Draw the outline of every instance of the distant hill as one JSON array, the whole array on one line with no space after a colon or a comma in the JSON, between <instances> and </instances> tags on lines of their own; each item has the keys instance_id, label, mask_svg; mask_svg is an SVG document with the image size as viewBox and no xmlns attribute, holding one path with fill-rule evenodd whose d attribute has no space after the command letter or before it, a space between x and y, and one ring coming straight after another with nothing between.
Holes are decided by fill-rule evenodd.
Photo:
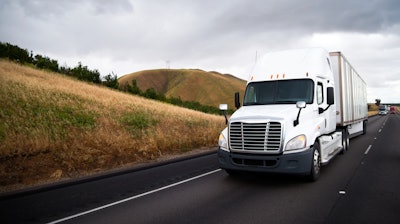
<instances>
[{"instance_id":1,"label":"distant hill","mask_svg":"<svg viewBox=\"0 0 400 224\"><path fill-rule=\"evenodd\" d=\"M154 70L146 70L128 74L119 78L119 84L121 89L127 84L131 84L133 79L137 81L137 86L143 91L153 87L158 93L162 93L169 97L180 98L184 101L195 101L204 105L208 105L217 107L221 103L227 103L232 110L234 107L234 92L240 92L243 97L246 81L242 80L231 75L223 74L214 71L208 72L197 69L158 69Z\"/></svg>"}]
</instances>

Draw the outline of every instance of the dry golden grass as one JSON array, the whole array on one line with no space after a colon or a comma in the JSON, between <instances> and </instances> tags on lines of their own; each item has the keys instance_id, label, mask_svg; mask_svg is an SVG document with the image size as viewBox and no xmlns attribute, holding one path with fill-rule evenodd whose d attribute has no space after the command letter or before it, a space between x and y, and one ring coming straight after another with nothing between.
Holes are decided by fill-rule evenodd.
<instances>
[{"instance_id":1,"label":"dry golden grass","mask_svg":"<svg viewBox=\"0 0 400 224\"><path fill-rule=\"evenodd\" d=\"M216 146L218 135L225 125L223 117L206 114L126 94L103 87L89 84L72 79L59 74L41 71L6 61L0 59L0 191L8 190L12 188L35 184L58 179L86 175L91 173L157 159L165 155L182 153L195 148Z\"/></svg>"},{"instance_id":2,"label":"dry golden grass","mask_svg":"<svg viewBox=\"0 0 400 224\"><path fill-rule=\"evenodd\" d=\"M373 103L368 103L368 116L372 116L378 114L378 106L377 106Z\"/></svg>"}]
</instances>

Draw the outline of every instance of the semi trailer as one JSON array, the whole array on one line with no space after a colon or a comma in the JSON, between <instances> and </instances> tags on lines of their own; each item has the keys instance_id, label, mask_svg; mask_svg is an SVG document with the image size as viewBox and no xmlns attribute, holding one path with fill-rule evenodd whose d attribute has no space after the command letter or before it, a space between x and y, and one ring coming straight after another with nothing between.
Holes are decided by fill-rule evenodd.
<instances>
[{"instance_id":1,"label":"semi trailer","mask_svg":"<svg viewBox=\"0 0 400 224\"><path fill-rule=\"evenodd\" d=\"M319 178L321 166L326 164L339 153L345 153L349 148L349 138L365 133L368 117L367 107L366 84L341 52L328 52L321 48L310 48L268 53L258 60L248 79L242 106L239 93L235 93L235 105L237 109L228 120L225 115L227 126L221 133L219 137L218 158L220 167L230 174L235 174L239 171L296 174L308 176L313 182ZM227 110L227 104L220 104L220 110Z\"/></svg>"}]
</instances>

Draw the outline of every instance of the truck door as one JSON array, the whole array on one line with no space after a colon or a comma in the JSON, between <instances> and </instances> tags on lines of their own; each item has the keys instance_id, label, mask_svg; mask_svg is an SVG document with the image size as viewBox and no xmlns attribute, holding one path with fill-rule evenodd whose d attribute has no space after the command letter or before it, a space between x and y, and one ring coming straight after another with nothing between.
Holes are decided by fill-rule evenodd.
<instances>
[{"instance_id":1,"label":"truck door","mask_svg":"<svg viewBox=\"0 0 400 224\"><path fill-rule=\"evenodd\" d=\"M335 112L336 108L334 104L332 105L328 105L327 100L327 93L328 83L324 80L322 80L317 83L317 102L319 110L319 115L322 120L322 122L320 125L320 130L321 134L326 134L335 131L336 127L336 114Z\"/></svg>"}]
</instances>

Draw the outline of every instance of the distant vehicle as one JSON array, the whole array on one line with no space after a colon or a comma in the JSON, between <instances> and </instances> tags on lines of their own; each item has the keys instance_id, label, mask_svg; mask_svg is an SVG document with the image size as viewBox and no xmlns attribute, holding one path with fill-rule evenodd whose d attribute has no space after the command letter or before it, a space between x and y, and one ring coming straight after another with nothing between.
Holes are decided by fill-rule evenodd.
<instances>
[{"instance_id":1,"label":"distant vehicle","mask_svg":"<svg viewBox=\"0 0 400 224\"><path fill-rule=\"evenodd\" d=\"M390 112L391 114L395 114L396 109L395 106L391 106L390 108Z\"/></svg>"},{"instance_id":2,"label":"distant vehicle","mask_svg":"<svg viewBox=\"0 0 400 224\"><path fill-rule=\"evenodd\" d=\"M382 115L387 115L388 114L388 110L387 105L380 105L379 108L379 113L377 114Z\"/></svg>"},{"instance_id":3,"label":"distant vehicle","mask_svg":"<svg viewBox=\"0 0 400 224\"><path fill-rule=\"evenodd\" d=\"M340 52L329 53L321 48L313 48L271 53L266 55L258 61L248 80L242 108L240 105L239 94L235 93L235 104L238 109L227 121L227 126L220 135L218 154L220 167L229 174L233 174L237 171L248 171L308 175L313 182L319 177L320 166L326 164L337 154L346 152L349 146L349 137L365 133L368 116L367 111L366 84ZM227 104L220 104L220 110L227 110Z\"/></svg>"}]
</instances>

